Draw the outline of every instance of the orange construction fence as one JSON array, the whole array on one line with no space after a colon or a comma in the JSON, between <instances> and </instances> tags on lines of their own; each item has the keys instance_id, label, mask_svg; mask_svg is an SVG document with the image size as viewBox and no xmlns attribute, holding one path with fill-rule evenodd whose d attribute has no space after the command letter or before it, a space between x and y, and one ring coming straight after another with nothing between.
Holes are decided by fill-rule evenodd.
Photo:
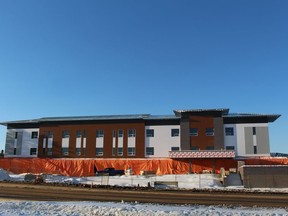
<instances>
[{"instance_id":1,"label":"orange construction fence","mask_svg":"<svg viewBox=\"0 0 288 216\"><path fill-rule=\"evenodd\" d=\"M52 159L30 158L0 158L0 168L1 168L16 174L25 173L42 173L59 174L69 176L91 176L95 175L96 170L101 170L108 167L113 167L117 169L125 170L131 168L134 174L139 175L143 171L154 171L157 175L170 174L186 174L190 172L195 173L200 173L204 170L209 170L218 173L222 167L227 170L231 168L237 168L237 160L231 159ZM261 158L259 159L245 159L245 164L250 165L288 165L288 158Z\"/></svg>"}]
</instances>

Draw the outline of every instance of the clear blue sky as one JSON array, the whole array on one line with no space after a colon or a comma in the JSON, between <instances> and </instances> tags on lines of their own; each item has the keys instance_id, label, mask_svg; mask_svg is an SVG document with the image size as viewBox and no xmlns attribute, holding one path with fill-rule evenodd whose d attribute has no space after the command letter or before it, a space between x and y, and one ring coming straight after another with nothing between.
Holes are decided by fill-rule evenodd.
<instances>
[{"instance_id":1,"label":"clear blue sky","mask_svg":"<svg viewBox=\"0 0 288 216\"><path fill-rule=\"evenodd\" d=\"M173 109L214 108L230 108L230 112L281 114L280 118L270 125L270 143L272 152L288 152L288 25L288 0L222 1L192 1L188 0L176 1L155 1L115 0L103 1L89 0L83 1L63 0L59 1L15 0L13 1L0 1L0 121L5 121L58 116L98 115L148 113L153 114L173 114ZM4 149L6 127L0 125L0 149Z\"/></svg>"}]
</instances>

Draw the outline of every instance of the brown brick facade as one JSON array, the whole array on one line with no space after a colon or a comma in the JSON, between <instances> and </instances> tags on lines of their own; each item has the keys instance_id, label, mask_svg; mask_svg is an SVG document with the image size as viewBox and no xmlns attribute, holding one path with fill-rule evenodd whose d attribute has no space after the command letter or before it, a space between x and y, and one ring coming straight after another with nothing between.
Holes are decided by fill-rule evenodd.
<instances>
[{"instance_id":1,"label":"brown brick facade","mask_svg":"<svg viewBox=\"0 0 288 216\"><path fill-rule=\"evenodd\" d=\"M74 124L48 125L44 125L40 126L40 132L38 148L38 157L47 157L60 158L64 157L71 158L84 158L82 157L91 158L145 158L145 128L144 121L133 122L118 123L112 122L102 122L90 124ZM118 156L116 151L116 156L112 155L113 135L113 130L123 130L124 134L123 139L123 156ZM128 156L127 152L128 150L128 129L136 129L136 139L135 144L136 152L134 156ZM103 130L104 134L103 156L96 156L96 130ZM48 135L49 130L53 132L53 142L52 155L47 155L48 148L46 149L44 154L43 147L43 143L44 137ZM63 131L69 131L69 153L66 157L62 155L62 135ZM76 153L76 134L78 130L82 130L81 145L81 154L79 157ZM84 155L83 143L84 137L84 132L86 135L86 155ZM116 138L116 150L118 146L117 137ZM48 145L48 141L46 138L46 146Z\"/></svg>"}]
</instances>

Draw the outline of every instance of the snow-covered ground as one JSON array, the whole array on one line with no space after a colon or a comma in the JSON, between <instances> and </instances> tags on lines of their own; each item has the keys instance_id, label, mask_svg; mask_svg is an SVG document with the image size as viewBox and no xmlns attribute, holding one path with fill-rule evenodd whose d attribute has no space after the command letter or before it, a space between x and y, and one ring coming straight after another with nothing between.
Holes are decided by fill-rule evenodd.
<instances>
[{"instance_id":1,"label":"snow-covered ground","mask_svg":"<svg viewBox=\"0 0 288 216\"><path fill-rule=\"evenodd\" d=\"M288 215L288 208L270 208L227 206L210 206L188 205L181 206L179 205L167 205L132 203L92 202L39 202L7 200L1 200L0 205L0 215L56 215L58 216L63 215L107 215L111 216L142 215L187 215L185 216L194 215L253 215ZM46 182L54 182L74 184L89 184L128 186L148 186L149 183L152 187L155 181L178 181L178 188L207 188L221 190L229 190L238 189L247 190L241 186L224 188L220 182L219 176L210 174L193 174L191 175L168 175L147 177L143 176L136 176L104 177L70 177L58 175L48 175L44 178ZM0 169L0 181L8 180L9 181L24 181L26 174L15 175ZM259 191L264 190L282 192L288 194L288 188L284 189L267 189L252 189Z\"/></svg>"}]
</instances>

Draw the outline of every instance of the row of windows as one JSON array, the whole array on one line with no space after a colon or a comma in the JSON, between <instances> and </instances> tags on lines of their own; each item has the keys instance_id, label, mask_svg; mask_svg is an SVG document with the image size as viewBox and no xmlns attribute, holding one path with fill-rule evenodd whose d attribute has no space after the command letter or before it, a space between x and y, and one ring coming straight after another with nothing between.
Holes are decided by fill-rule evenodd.
<instances>
[{"instance_id":1,"label":"row of windows","mask_svg":"<svg viewBox=\"0 0 288 216\"><path fill-rule=\"evenodd\" d=\"M128 137L136 137L136 130L134 129L129 129L127 133ZM83 135L84 139L86 136L86 130L85 132L84 130L82 135L82 131L78 130L76 133L76 137L79 138L83 137L81 136ZM97 130L96 132L96 136L97 138L104 137L104 130ZM70 132L66 130L62 132L62 138L69 138L70 136ZM123 137L124 133L124 131L122 130L118 130L118 137ZM113 137L116 137L117 135L117 131L115 130L113 130ZM53 133L52 136L53 138Z\"/></svg>"},{"instance_id":2,"label":"row of windows","mask_svg":"<svg viewBox=\"0 0 288 216\"><path fill-rule=\"evenodd\" d=\"M225 135L228 136L234 136L234 128L232 127L226 127L225 130ZM76 136L77 138L86 137L86 131L77 130L76 132ZM198 128L190 128L189 133L190 136L198 136ZM214 128L206 128L205 132L206 136L214 136ZM136 137L136 130L134 129L129 129L127 133L128 137ZM146 132L146 137L154 137L154 129L147 129ZM179 136L179 129L171 129L171 137L175 137ZM102 130L97 130L96 132L96 136L97 138L102 137L104 137L104 131ZM44 134L44 138L53 138L53 131L48 131L48 135L45 131ZM62 138L69 138L70 136L70 132L66 130L62 132ZM38 132L36 131L32 131L31 134L31 139L37 139L38 137ZM123 137L124 133L122 129L118 130L118 137ZM252 134L256 136L256 127L252 127ZM117 137L117 131L113 129L113 137ZM19 138L18 137L18 132L15 132L15 139Z\"/></svg>"},{"instance_id":3,"label":"row of windows","mask_svg":"<svg viewBox=\"0 0 288 216\"><path fill-rule=\"evenodd\" d=\"M154 137L154 129L146 129L146 137ZM179 135L179 129L171 129L171 137L178 137Z\"/></svg>"}]
</instances>

